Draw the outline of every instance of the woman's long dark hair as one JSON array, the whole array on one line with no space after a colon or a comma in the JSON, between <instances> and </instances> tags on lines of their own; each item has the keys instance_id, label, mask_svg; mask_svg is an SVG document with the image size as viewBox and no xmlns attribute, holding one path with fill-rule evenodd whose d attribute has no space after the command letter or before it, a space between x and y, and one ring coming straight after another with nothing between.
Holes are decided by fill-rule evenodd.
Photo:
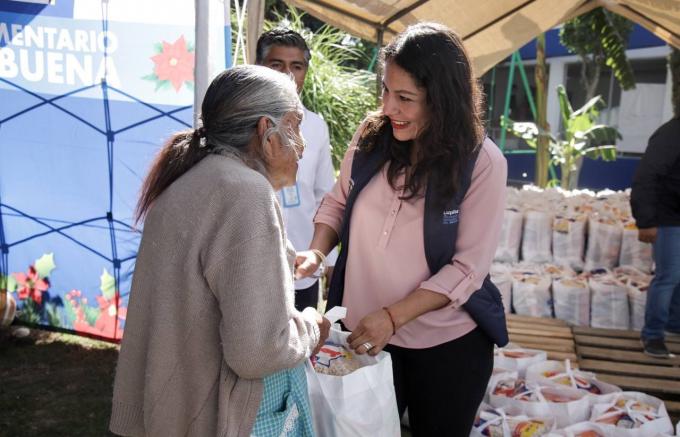
<instances>
[{"instance_id":1,"label":"woman's long dark hair","mask_svg":"<svg viewBox=\"0 0 680 437\"><path fill-rule=\"evenodd\" d=\"M165 144L156 157L142 186L141 193L136 212L137 221L141 220L148 211L154 201L176 180L204 158L211 153L231 153L245 158L247 147L255 133L257 122L263 117L270 119L275 126L265 132L265 138L277 130L283 116L292 111L302 110L294 82L287 76L262 66L245 65L232 68L221 73L213 80L207 90L201 106L201 119L204 127L184 131L174 134ZM248 163L255 167L266 167L266 163Z\"/></svg>"},{"instance_id":2,"label":"woman's long dark hair","mask_svg":"<svg viewBox=\"0 0 680 437\"><path fill-rule=\"evenodd\" d=\"M473 73L471 62L460 38L450 29L442 25L431 23L421 23L409 27L384 48L382 54L382 64L393 63L409 73L419 87L426 89L428 120L426 127L415 140L402 142L395 139L389 119L380 111L368 116L365 130L359 143L359 149L384 148L385 162L389 162L387 173L388 180L393 189L400 189L396 185L397 177L402 170L410 166L411 149L417 142L417 157L406 183L405 199L423 196L426 183L434 184L435 199L439 202L444 202L455 194L463 168L484 138L481 104L482 94L479 84Z\"/></svg>"}]
</instances>

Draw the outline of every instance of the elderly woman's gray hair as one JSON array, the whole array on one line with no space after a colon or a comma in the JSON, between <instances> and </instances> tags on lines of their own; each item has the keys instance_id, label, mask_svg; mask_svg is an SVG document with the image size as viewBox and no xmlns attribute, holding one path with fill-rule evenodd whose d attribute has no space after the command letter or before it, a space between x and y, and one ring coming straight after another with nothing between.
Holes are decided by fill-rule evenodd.
<instances>
[{"instance_id":1,"label":"elderly woman's gray hair","mask_svg":"<svg viewBox=\"0 0 680 437\"><path fill-rule=\"evenodd\" d=\"M137 218L141 219L155 199L173 182L210 153L231 154L244 158L247 154L247 148L256 132L257 123L264 116L274 125L266 131L259 146L264 145L268 137L274 133L278 133L284 145L292 146L299 138L293 138L290 130L284 129L282 120L285 115L294 112L302 113L302 105L298 96L295 84L288 76L265 67L252 65L242 65L223 71L212 82L206 92L201 108L201 127L176 133L165 145L157 157L142 188L142 192L137 208ZM249 164L259 171L264 171L264 163L250 160Z\"/></svg>"}]
</instances>

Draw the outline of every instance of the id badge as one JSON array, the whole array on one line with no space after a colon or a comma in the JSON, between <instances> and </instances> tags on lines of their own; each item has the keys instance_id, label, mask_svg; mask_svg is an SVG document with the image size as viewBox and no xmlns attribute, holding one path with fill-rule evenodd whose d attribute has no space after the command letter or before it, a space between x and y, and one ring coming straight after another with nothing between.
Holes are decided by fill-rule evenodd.
<instances>
[{"instance_id":1,"label":"id badge","mask_svg":"<svg viewBox=\"0 0 680 437\"><path fill-rule=\"evenodd\" d=\"M283 205L285 208L289 208L296 207L300 206L300 200L298 183L293 184L295 185L284 187L282 190L282 195Z\"/></svg>"}]
</instances>

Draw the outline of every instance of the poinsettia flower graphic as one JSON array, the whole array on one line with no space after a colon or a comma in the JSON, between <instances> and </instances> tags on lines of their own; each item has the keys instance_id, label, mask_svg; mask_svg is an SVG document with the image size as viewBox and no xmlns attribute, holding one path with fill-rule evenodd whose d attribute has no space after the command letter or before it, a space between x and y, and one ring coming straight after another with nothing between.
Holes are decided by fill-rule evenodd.
<instances>
[{"instance_id":1,"label":"poinsettia flower graphic","mask_svg":"<svg viewBox=\"0 0 680 437\"><path fill-rule=\"evenodd\" d=\"M16 273L14 275L18 285L18 296L22 301L30 297L38 304L41 304L42 300L42 293L47 291L50 285L48 278L40 278L34 266L31 265L27 274L22 272Z\"/></svg>"},{"instance_id":2,"label":"poinsettia flower graphic","mask_svg":"<svg viewBox=\"0 0 680 437\"><path fill-rule=\"evenodd\" d=\"M116 302L121 298L117 291L113 299L108 299L103 296L97 296L97 298L101 312L96 322L95 327L103 335L114 338L120 338L122 331L120 322L126 318L127 308L123 307L117 308Z\"/></svg>"},{"instance_id":3,"label":"poinsettia flower graphic","mask_svg":"<svg viewBox=\"0 0 680 437\"><path fill-rule=\"evenodd\" d=\"M192 82L194 79L194 53L189 51L183 35L173 43L162 41L162 51L151 58L155 64L154 71L159 81L170 81L176 92L178 92L184 82Z\"/></svg>"},{"instance_id":4,"label":"poinsettia flower graphic","mask_svg":"<svg viewBox=\"0 0 680 437\"><path fill-rule=\"evenodd\" d=\"M66 294L66 298L71 304L75 312L75 319L73 323L73 329L78 332L87 333L112 338L121 338L123 330L120 322L126 319L127 307L119 307L116 311L116 303L120 301L120 295L117 291L114 296L109 299L101 295L96 297L99 307L99 313L95 322L94 326L90 325L86 319L84 308L87 304L86 299L82 297L82 292L78 290L73 290Z\"/></svg>"}]
</instances>

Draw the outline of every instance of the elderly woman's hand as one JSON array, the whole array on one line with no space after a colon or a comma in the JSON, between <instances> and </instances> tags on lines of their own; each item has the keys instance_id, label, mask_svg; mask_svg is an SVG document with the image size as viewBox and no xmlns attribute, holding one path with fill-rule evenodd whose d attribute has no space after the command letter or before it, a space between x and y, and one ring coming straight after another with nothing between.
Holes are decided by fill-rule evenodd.
<instances>
[{"instance_id":1,"label":"elderly woman's hand","mask_svg":"<svg viewBox=\"0 0 680 437\"><path fill-rule=\"evenodd\" d=\"M312 354L314 356L319 353L320 350L325 343L329 336L331 324L327 319L319 314L319 320L317 320L318 325L320 332L320 336L319 341L317 345Z\"/></svg>"},{"instance_id":2,"label":"elderly woman's hand","mask_svg":"<svg viewBox=\"0 0 680 437\"><path fill-rule=\"evenodd\" d=\"M367 353L372 356L377 355L385 346L393 335L393 327L391 319L386 310L382 309L369 314L362 319L352 333L347 339L349 346L358 354L362 354Z\"/></svg>"},{"instance_id":3,"label":"elderly woman's hand","mask_svg":"<svg viewBox=\"0 0 680 437\"><path fill-rule=\"evenodd\" d=\"M296 280L312 276L316 273L320 266L321 260L314 250L299 251L296 255L294 276Z\"/></svg>"}]
</instances>

